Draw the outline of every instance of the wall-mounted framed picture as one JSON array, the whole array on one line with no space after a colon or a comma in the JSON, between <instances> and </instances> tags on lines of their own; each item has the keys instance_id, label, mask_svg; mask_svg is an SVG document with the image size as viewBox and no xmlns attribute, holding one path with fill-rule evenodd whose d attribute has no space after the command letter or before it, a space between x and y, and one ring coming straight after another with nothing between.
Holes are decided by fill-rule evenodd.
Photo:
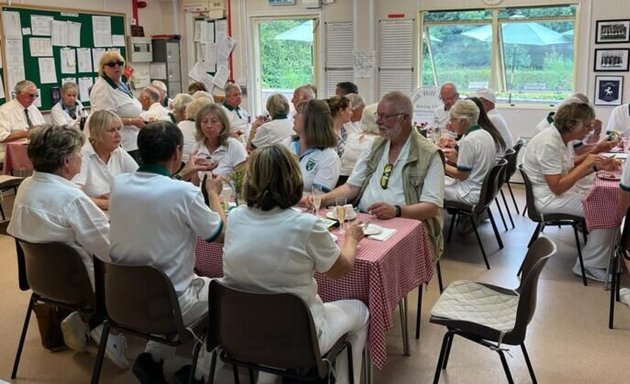
<instances>
[{"instance_id":1,"label":"wall-mounted framed picture","mask_svg":"<svg viewBox=\"0 0 630 384\"><path fill-rule=\"evenodd\" d=\"M630 49L624 48L619 48L617 49L595 49L594 67L594 71L598 72L617 71L628 71L629 67L629 57Z\"/></svg>"},{"instance_id":2,"label":"wall-mounted framed picture","mask_svg":"<svg viewBox=\"0 0 630 384\"><path fill-rule=\"evenodd\" d=\"M617 106L622 104L623 84L623 76L595 76L595 92L594 103L595 105L610 106Z\"/></svg>"},{"instance_id":3,"label":"wall-mounted framed picture","mask_svg":"<svg viewBox=\"0 0 630 384\"><path fill-rule=\"evenodd\" d=\"M619 43L630 42L630 20L598 20L596 23L596 39L595 43L599 44L610 43Z\"/></svg>"}]
</instances>

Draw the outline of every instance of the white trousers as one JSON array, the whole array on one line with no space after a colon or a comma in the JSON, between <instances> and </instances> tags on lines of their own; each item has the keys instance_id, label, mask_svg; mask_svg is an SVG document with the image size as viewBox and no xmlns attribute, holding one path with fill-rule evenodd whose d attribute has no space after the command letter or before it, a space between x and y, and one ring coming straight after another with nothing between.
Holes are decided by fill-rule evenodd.
<instances>
[{"instance_id":1,"label":"white trousers","mask_svg":"<svg viewBox=\"0 0 630 384\"><path fill-rule=\"evenodd\" d=\"M362 357L367 337L369 314L368 308L360 300L341 300L333 302L324 303L324 313L325 319L322 328L318 330L318 340L321 354L326 353L344 334L348 333L348 340L352 347L352 358L354 377L354 381L356 384L360 383ZM338 357L336 363L336 383L341 384L349 383L347 354L344 350ZM276 382L277 376L261 372L258 379L258 384L268 384Z\"/></svg>"},{"instance_id":2,"label":"white trousers","mask_svg":"<svg viewBox=\"0 0 630 384\"><path fill-rule=\"evenodd\" d=\"M588 240L582 251L584 266L588 268L596 268L603 269L607 268L609 256L612 250L615 233L619 231L618 227L610 229L596 229L589 232L588 236ZM586 195L578 193L565 192L562 196L557 196L549 201L545 206L537 206L539 213L561 213L584 217L582 201Z\"/></svg>"},{"instance_id":3,"label":"white trousers","mask_svg":"<svg viewBox=\"0 0 630 384\"><path fill-rule=\"evenodd\" d=\"M188 288L178 299L183 320L184 325L188 325L194 322L208 311L208 300L209 286L211 279L207 277L196 277L192 281ZM148 341L144 351L150 353L154 361L167 360L173 358L175 351L175 347L152 341ZM202 377L202 373L207 373L200 370L201 367L209 366L209 361L205 364L198 361L197 370L195 377L199 379ZM211 359L211 354L203 354L204 358ZM203 335L197 335L198 338L203 340ZM199 355L201 360L202 354Z\"/></svg>"}]
</instances>

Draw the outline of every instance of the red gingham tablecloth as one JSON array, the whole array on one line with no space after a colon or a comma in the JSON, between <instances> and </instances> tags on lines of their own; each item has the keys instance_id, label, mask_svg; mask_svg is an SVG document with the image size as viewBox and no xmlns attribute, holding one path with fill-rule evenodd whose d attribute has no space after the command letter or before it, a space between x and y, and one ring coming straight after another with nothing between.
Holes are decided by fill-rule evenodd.
<instances>
[{"instance_id":1,"label":"red gingham tablecloth","mask_svg":"<svg viewBox=\"0 0 630 384\"><path fill-rule=\"evenodd\" d=\"M385 338L385 333L393 327L392 314L401 299L415 288L430 281L433 274L433 268L429 240L423 223L416 220L397 218L389 220L378 220L370 218L371 222L387 228L393 228L397 230L386 242L366 238L361 241L355 265L351 273L341 279L333 280L321 274L316 274L319 295L325 302L344 299L359 299L368 306L370 313L369 336L369 349L376 368L382 369L387 358ZM198 237L196 248L196 272L200 275L212 277L222 276L222 244L208 243ZM339 237L338 244L342 246L344 237L335 232Z\"/></svg>"},{"instance_id":2,"label":"red gingham tablecloth","mask_svg":"<svg viewBox=\"0 0 630 384\"><path fill-rule=\"evenodd\" d=\"M3 170L3 174L7 175L11 175L13 170L32 170L33 168L32 162L30 160L27 155L27 143L21 142L12 142L6 144L6 150L4 163Z\"/></svg>"},{"instance_id":3,"label":"red gingham tablecloth","mask_svg":"<svg viewBox=\"0 0 630 384\"><path fill-rule=\"evenodd\" d=\"M588 196L583 202L583 207L588 230L614 228L619 227L626 212L621 212L618 203L619 181L602 180L596 176L594 186Z\"/></svg>"}]
</instances>

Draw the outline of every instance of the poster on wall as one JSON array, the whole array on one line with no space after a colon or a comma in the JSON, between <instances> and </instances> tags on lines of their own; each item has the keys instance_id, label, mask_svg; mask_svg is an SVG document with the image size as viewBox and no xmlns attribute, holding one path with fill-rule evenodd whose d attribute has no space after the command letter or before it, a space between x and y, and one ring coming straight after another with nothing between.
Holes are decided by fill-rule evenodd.
<instances>
[{"instance_id":1,"label":"poster on wall","mask_svg":"<svg viewBox=\"0 0 630 384\"><path fill-rule=\"evenodd\" d=\"M604 106L616 106L621 105L622 101L623 85L623 76L596 76L595 81L595 91L594 104Z\"/></svg>"}]
</instances>

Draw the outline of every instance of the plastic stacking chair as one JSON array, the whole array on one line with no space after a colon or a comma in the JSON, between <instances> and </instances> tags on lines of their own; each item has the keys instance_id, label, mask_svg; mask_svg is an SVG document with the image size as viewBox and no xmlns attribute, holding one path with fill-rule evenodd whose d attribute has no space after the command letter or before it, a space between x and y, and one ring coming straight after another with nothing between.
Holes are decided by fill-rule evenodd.
<instances>
[{"instance_id":1,"label":"plastic stacking chair","mask_svg":"<svg viewBox=\"0 0 630 384\"><path fill-rule=\"evenodd\" d=\"M0 175L0 214L3 221L6 220L6 217L2 203L3 203L3 193L10 189L14 189L16 192L18 187L25 178L20 177L16 177L7 175Z\"/></svg>"},{"instance_id":2,"label":"plastic stacking chair","mask_svg":"<svg viewBox=\"0 0 630 384\"><path fill-rule=\"evenodd\" d=\"M535 200L533 192L533 187L531 181L520 165L519 167L525 186L528 217L537 224L528 244L528 248L537 239L540 233L544 230L545 226L550 225L564 226L569 225L573 228L581 271L582 275L583 285L587 286L587 282L578 232L578 226L582 226L583 231L586 231L586 224L583 217L562 213L548 213L542 214L538 212L535 206ZM586 233L584 233L584 242L586 242ZM521 273L522 265L518 273Z\"/></svg>"},{"instance_id":3,"label":"plastic stacking chair","mask_svg":"<svg viewBox=\"0 0 630 384\"><path fill-rule=\"evenodd\" d=\"M330 350L321 356L316 331L309 308L300 297L289 293L271 294L254 293L233 289L213 280L210 285L209 299L210 313L207 344L208 352L216 347L209 376L213 379L218 350L222 360L233 365L234 382L239 383L237 367L248 367L250 382L254 383L253 370L268 372L295 381L316 381L328 378L331 370L328 362L334 363L336 357L346 349L348 360L350 383L353 383L353 373L351 345L346 339L346 335L342 336Z\"/></svg>"},{"instance_id":4,"label":"plastic stacking chair","mask_svg":"<svg viewBox=\"0 0 630 384\"><path fill-rule=\"evenodd\" d=\"M508 289L488 284L468 281L457 281L449 285L438 299L432 309L430 322L446 326L448 330L444 336L433 382L438 384L441 371L446 369L454 336L458 335L497 352L509 383L513 381L504 353L506 346L520 346L533 383L537 382L524 342L528 325L534 314L536 306L538 279L548 259L556 252L556 247L548 238L538 238L529 249L524 261L523 276L519 287L515 290Z\"/></svg>"},{"instance_id":5,"label":"plastic stacking chair","mask_svg":"<svg viewBox=\"0 0 630 384\"><path fill-rule=\"evenodd\" d=\"M202 316L188 327L184 325L177 297L171 281L162 271L150 266L127 266L110 263L94 258L97 305L99 310L105 317L104 325L91 382L94 384L99 382L101 370L109 333L111 328L146 339L172 346L178 346L196 340L196 335L203 335L207 327L207 314ZM192 382L199 353L202 343L194 343L192 365L188 382Z\"/></svg>"},{"instance_id":6,"label":"plastic stacking chair","mask_svg":"<svg viewBox=\"0 0 630 384\"><path fill-rule=\"evenodd\" d=\"M31 289L32 291L12 371L11 378L15 380L32 311L35 304L41 302L79 312L86 315L94 315L96 306L94 294L87 271L79 253L67 244L54 242L46 243L32 243L16 238L16 246L18 262L19 285L20 289L25 291Z\"/></svg>"},{"instance_id":7,"label":"plastic stacking chair","mask_svg":"<svg viewBox=\"0 0 630 384\"><path fill-rule=\"evenodd\" d=\"M501 159L488 173L485 177L482 186L479 202L473 205L457 201L444 200L444 207L452 216L447 239L447 242L450 242L453 229L456 219L458 215L465 216L470 220L487 269L490 269L487 257L476 226L477 219L485 212L488 213L496 239L500 249L504 247L493 216L490 207L496 196L500 185L500 179L503 175L503 170L507 163L506 159Z\"/></svg>"},{"instance_id":8,"label":"plastic stacking chair","mask_svg":"<svg viewBox=\"0 0 630 384\"><path fill-rule=\"evenodd\" d=\"M518 155L524 144L524 140L518 140L512 148L514 152L513 156L508 159L506 153L506 158L508 161L505 172L505 185L507 185L510 194L515 208L518 215L520 213L514 194L511 187L510 181L512 177L516 172L517 168ZM505 199L503 191L501 189L501 195L505 204Z\"/></svg>"},{"instance_id":9,"label":"plastic stacking chair","mask_svg":"<svg viewBox=\"0 0 630 384\"><path fill-rule=\"evenodd\" d=\"M623 231L619 242L616 247L615 251L612 256L611 267L612 277L610 291L609 318L608 326L610 330L614 328L614 318L615 302L619 302L620 300L621 275L625 266L627 271L630 264L630 257L628 252L630 251L630 209L627 209Z\"/></svg>"}]
</instances>

